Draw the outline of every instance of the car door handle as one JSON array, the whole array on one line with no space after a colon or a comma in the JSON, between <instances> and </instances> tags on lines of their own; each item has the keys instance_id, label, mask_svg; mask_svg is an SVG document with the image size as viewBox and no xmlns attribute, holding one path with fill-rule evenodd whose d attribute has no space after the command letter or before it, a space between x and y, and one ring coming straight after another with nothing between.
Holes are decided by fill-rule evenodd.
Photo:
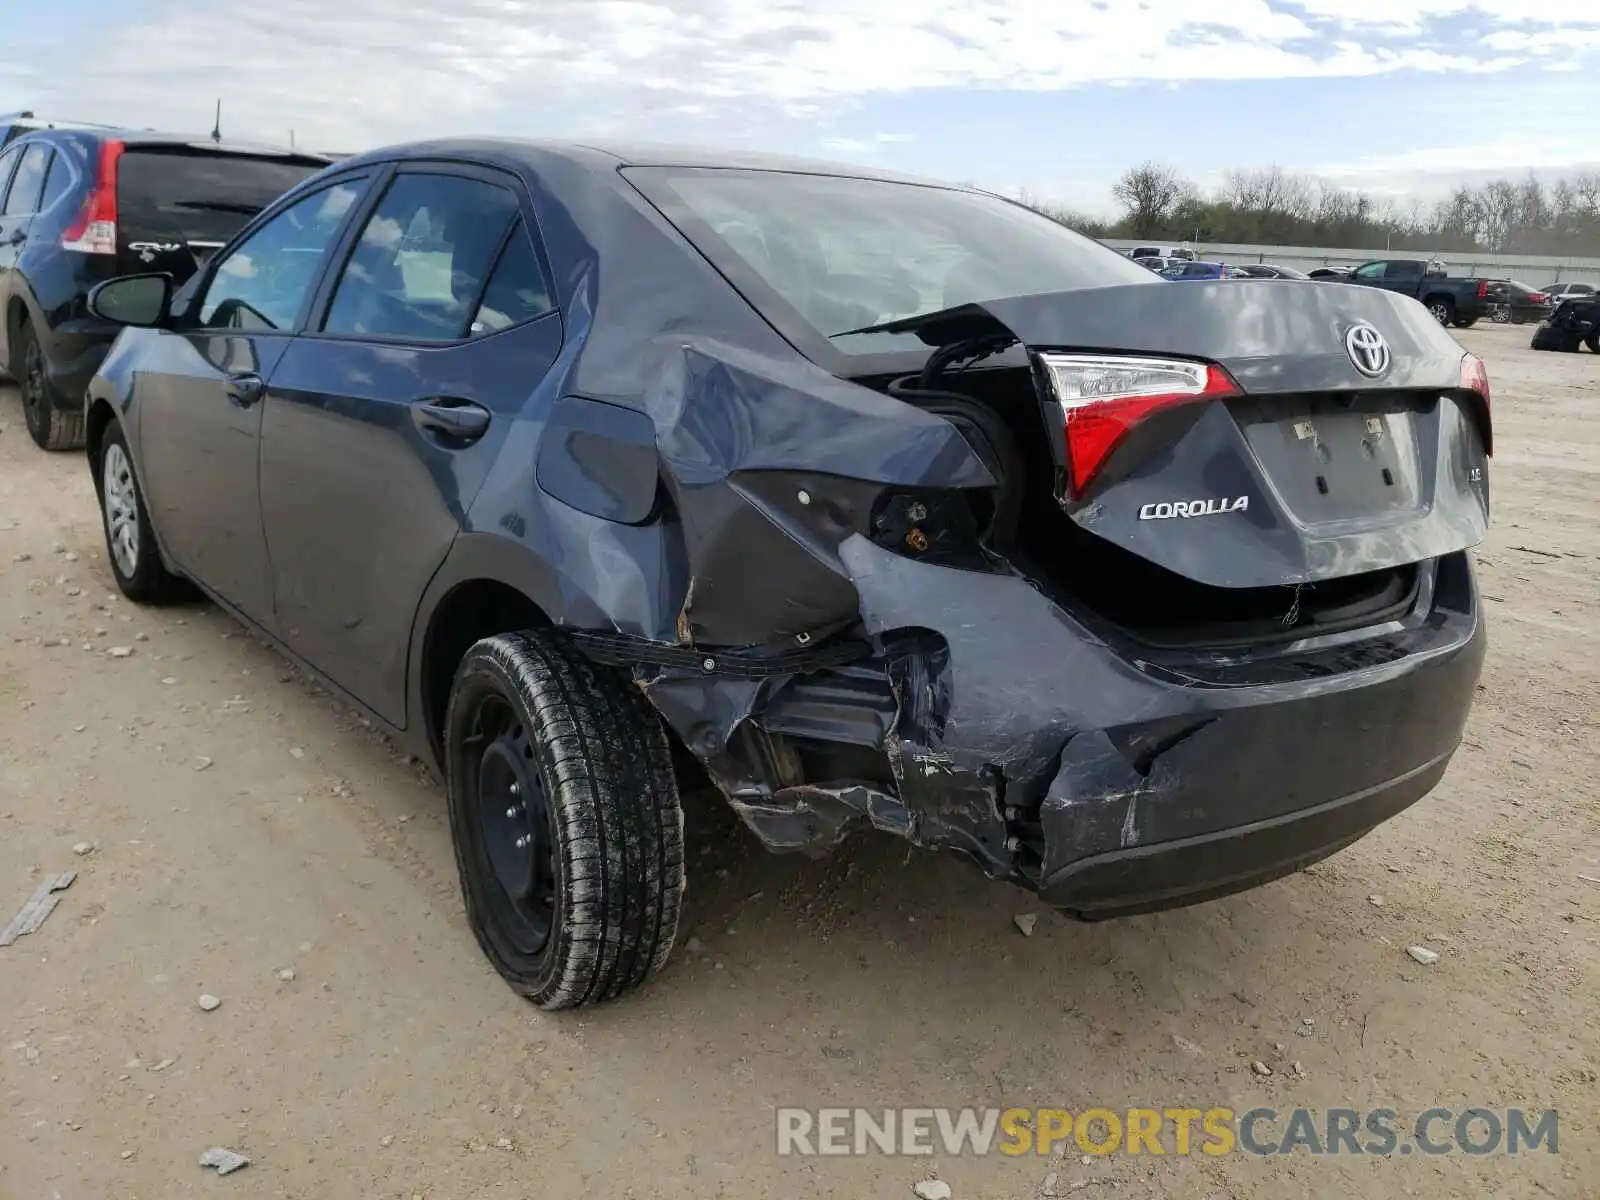
<instances>
[{"instance_id":1,"label":"car door handle","mask_svg":"<svg viewBox=\"0 0 1600 1200\"><path fill-rule=\"evenodd\" d=\"M229 376L226 385L226 392L231 403L240 408L248 408L260 400L265 390L265 382L259 375L252 373L243 373Z\"/></svg>"},{"instance_id":2,"label":"car door handle","mask_svg":"<svg viewBox=\"0 0 1600 1200\"><path fill-rule=\"evenodd\" d=\"M490 426L492 415L487 409L473 402L451 398L431 398L414 402L412 406L412 416L415 424L423 431L457 442L471 442L481 438Z\"/></svg>"}]
</instances>

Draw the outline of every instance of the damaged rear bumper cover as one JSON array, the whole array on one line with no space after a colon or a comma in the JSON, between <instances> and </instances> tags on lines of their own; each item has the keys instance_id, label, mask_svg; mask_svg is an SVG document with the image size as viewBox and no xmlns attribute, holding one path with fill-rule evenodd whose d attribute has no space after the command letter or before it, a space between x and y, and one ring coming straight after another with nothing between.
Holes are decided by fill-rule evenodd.
<instances>
[{"instance_id":1,"label":"damaged rear bumper cover","mask_svg":"<svg viewBox=\"0 0 1600 1200\"><path fill-rule=\"evenodd\" d=\"M1465 554L1432 563L1411 614L1383 626L1243 657L1179 660L1145 654L1080 621L1019 575L993 575L917 563L853 536L839 553L861 600L862 628L881 653L870 661L782 678L729 679L667 668L641 684L759 838L771 849L823 853L863 824L896 833L919 845L956 851L1074 916L1095 919L1193 903L1263 883L1339 850L1425 795L1440 779L1460 741L1486 645ZM841 744L882 757L887 777L843 777L821 784L803 748Z\"/></svg>"}]
</instances>

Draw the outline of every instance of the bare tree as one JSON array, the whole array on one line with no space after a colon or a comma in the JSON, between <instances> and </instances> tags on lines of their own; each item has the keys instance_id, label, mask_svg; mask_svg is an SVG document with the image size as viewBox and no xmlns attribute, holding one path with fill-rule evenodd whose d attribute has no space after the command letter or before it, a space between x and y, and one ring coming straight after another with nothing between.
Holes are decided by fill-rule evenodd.
<instances>
[{"instance_id":1,"label":"bare tree","mask_svg":"<svg viewBox=\"0 0 1600 1200\"><path fill-rule=\"evenodd\" d=\"M1127 225L1135 238L1153 236L1164 228L1181 202L1193 191L1193 186L1172 168L1150 160L1125 172L1112 187L1113 197L1125 208Z\"/></svg>"}]
</instances>

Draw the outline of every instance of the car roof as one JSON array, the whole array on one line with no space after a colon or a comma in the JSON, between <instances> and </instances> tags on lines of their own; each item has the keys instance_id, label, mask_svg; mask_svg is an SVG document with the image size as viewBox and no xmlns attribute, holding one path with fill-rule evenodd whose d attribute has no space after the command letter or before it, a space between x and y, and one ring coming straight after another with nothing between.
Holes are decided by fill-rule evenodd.
<instances>
[{"instance_id":1,"label":"car roof","mask_svg":"<svg viewBox=\"0 0 1600 1200\"><path fill-rule=\"evenodd\" d=\"M215 141L207 135L99 125L94 126L61 124L57 126L32 128L15 140L32 139L49 136L121 141L128 147L165 146L182 147L222 154L287 157L321 161L332 161L320 153L295 149L276 144L229 140Z\"/></svg>"},{"instance_id":2,"label":"car roof","mask_svg":"<svg viewBox=\"0 0 1600 1200\"><path fill-rule=\"evenodd\" d=\"M866 165L752 151L728 150L696 146L637 142L573 141L506 138L452 138L405 143L373 149L341 160L341 165L355 165L363 162L435 157L488 160L530 168L555 158L597 170L611 171L619 167L680 167L758 170L840 176L973 191L946 181L911 175Z\"/></svg>"}]
</instances>

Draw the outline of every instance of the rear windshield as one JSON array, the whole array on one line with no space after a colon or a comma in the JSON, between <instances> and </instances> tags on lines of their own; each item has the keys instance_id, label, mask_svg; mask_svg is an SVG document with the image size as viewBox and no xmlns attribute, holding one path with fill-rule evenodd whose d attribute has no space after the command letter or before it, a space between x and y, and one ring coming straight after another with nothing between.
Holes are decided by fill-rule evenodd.
<instances>
[{"instance_id":1,"label":"rear windshield","mask_svg":"<svg viewBox=\"0 0 1600 1200\"><path fill-rule=\"evenodd\" d=\"M119 162L117 177L118 217L126 238L176 234L189 241L224 243L250 219L288 189L324 166L316 161L206 153L186 148L175 150L129 146Z\"/></svg>"},{"instance_id":2,"label":"rear windshield","mask_svg":"<svg viewBox=\"0 0 1600 1200\"><path fill-rule=\"evenodd\" d=\"M726 168L628 168L624 174L781 330L787 323L785 309L844 354L856 355L927 349L913 334L850 333L865 326L1000 297L1120 284L1156 282L1149 271L1114 251L1024 207L988 195L946 188L846 177Z\"/></svg>"}]
</instances>

